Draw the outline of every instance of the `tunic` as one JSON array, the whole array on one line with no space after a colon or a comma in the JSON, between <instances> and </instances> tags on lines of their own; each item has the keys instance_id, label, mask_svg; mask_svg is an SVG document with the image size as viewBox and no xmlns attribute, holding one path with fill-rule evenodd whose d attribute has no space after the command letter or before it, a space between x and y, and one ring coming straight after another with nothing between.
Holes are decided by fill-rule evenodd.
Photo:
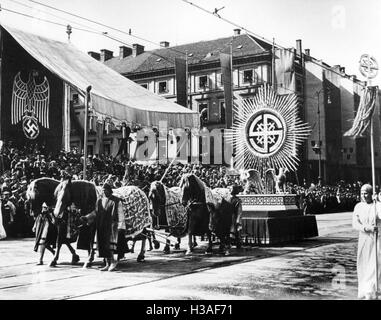
<instances>
[{"instance_id":1,"label":"tunic","mask_svg":"<svg viewBox=\"0 0 381 320\"><path fill-rule=\"evenodd\" d=\"M376 294L376 281L375 277L376 273L375 236L375 233L371 232L371 233L364 231L364 227L367 226L374 225L375 215L374 203L368 204L365 202L360 202L355 206L353 216L353 228L359 231L358 249L357 256L358 293L358 298L364 298L366 294L374 298ZM380 242L381 224L381 203L377 202L376 206L377 210L377 225L379 229L377 243L378 281L380 287L381 284L381 270L380 266L381 258Z\"/></svg>"},{"instance_id":2,"label":"tunic","mask_svg":"<svg viewBox=\"0 0 381 320\"><path fill-rule=\"evenodd\" d=\"M41 245L51 245L55 248L57 236L57 232L56 228L53 224L53 218L51 213L40 213L37 217L34 224L33 229L36 235L35 242L34 251L38 252L38 247Z\"/></svg>"},{"instance_id":3,"label":"tunic","mask_svg":"<svg viewBox=\"0 0 381 320\"><path fill-rule=\"evenodd\" d=\"M95 219L96 223L96 246L98 253L98 257L110 258L113 253L117 251L118 235L118 229L125 230L125 224L123 208L120 199L112 195L109 198L105 197L99 198L96 203L96 215Z\"/></svg>"}]
</instances>

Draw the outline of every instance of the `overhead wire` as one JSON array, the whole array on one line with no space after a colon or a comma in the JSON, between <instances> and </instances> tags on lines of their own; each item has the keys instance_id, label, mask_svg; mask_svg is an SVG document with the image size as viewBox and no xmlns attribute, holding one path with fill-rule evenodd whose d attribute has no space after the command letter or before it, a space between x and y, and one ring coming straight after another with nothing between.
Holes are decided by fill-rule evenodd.
<instances>
[{"instance_id":1,"label":"overhead wire","mask_svg":"<svg viewBox=\"0 0 381 320\"><path fill-rule=\"evenodd\" d=\"M273 42L255 33L240 25L225 18L224 18L219 14L212 11L210 11L190 1L186 0L182 0L180 1L184 2L201 10L234 26L239 28L269 44L272 44ZM326 66L321 63L320 63L314 59L310 59L310 63L311 62L329 71L338 75L342 76L342 74L331 68ZM275 45L281 49L289 51L293 51L294 49L287 48L278 44L274 42L274 46Z\"/></svg>"}]
</instances>

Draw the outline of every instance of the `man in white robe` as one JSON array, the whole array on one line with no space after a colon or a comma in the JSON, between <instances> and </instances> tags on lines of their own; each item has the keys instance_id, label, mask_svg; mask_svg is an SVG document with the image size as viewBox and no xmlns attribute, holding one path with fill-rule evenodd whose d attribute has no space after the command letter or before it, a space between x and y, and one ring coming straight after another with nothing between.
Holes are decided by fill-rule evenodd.
<instances>
[{"instance_id":1,"label":"man in white robe","mask_svg":"<svg viewBox=\"0 0 381 320\"><path fill-rule=\"evenodd\" d=\"M377 231L377 228L381 226L381 202L374 202L372 198L373 190L372 185L366 184L361 187L361 202L355 206L353 214L353 228L359 231L357 259L358 289L358 298L363 299L377 299L377 295L381 291L376 289L376 264L379 264L381 260L380 239L380 235ZM379 266L378 268L378 283L380 283L381 277L381 271ZM376 255L375 238L377 234L377 253Z\"/></svg>"}]
</instances>

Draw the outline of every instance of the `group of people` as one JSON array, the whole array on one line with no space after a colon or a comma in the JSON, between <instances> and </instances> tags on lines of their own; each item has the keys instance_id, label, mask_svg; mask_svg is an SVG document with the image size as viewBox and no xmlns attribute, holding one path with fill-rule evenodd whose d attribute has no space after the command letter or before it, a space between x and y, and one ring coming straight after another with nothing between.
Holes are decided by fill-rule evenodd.
<instances>
[{"instance_id":1,"label":"group of people","mask_svg":"<svg viewBox=\"0 0 381 320\"><path fill-rule=\"evenodd\" d=\"M2 148L0 165L2 173L0 177L1 206L0 225L0 238L21 236L28 237L35 234L37 238L35 251L42 245L39 264L42 263L44 248L54 253L54 249L49 246L48 230L53 218L45 203L38 217L31 217L25 208L26 188L31 181L40 177L49 177L59 180L69 176L76 181L82 179L84 157L76 150L67 153L63 151L55 155L46 151L43 147L31 144L20 149L7 142ZM98 209L109 213L97 217L107 217L115 222L111 231L107 228L102 231L102 226L111 222L97 218L98 232L97 236L98 248L106 262L104 270L114 270L116 266L114 255L117 249L116 236L123 228L123 223L117 198L112 196L112 189L125 185L135 185L147 193L151 182L161 179L167 187L177 186L184 173L194 173L210 188L224 188L233 186L236 191L244 186L239 176L227 174L224 166L207 166L200 164L188 164L176 163L168 168L167 164L156 163L148 165L130 161L124 158L119 159L103 155L94 155L87 158L87 179L98 185L103 185L104 196L97 201ZM341 181L335 186L308 184L304 181L303 185L287 183L287 191L298 196L299 207L307 214L313 214L354 210L352 227L359 231L359 241L357 263L359 286L359 298L372 299L377 296L376 284L381 278L381 267L376 275L376 264L381 261L379 228L381 219L381 197L376 186L376 203L372 197L373 191L372 185L359 183L347 184ZM374 246L378 246L377 253Z\"/></svg>"},{"instance_id":2,"label":"group of people","mask_svg":"<svg viewBox=\"0 0 381 320\"><path fill-rule=\"evenodd\" d=\"M3 225L9 237L27 237L32 236L32 228L35 220L25 211L25 198L27 186L32 180L42 177L49 177L59 180L69 175L74 181L82 179L84 156L74 148L71 152L60 151L57 155L46 151L44 146L29 144L21 148L9 142L3 145L1 155L1 167L3 172L0 176L0 189L2 201L2 211ZM178 162L168 167L168 164L160 163L143 164L131 161L122 156L118 158L104 155L90 155L87 160L87 179L98 185L103 185L106 180L114 189L125 185L135 185L147 193L151 182L162 179L163 183L168 187L177 186L184 173L193 173L201 179L209 188L225 188L234 186L244 187L244 183L239 175L228 174L225 166L211 166L199 164L185 164ZM360 201L359 194L361 183L345 184L341 181L335 186L308 185L304 182L301 186L291 183L287 183L287 191L298 195L298 204L305 214L314 214L353 210L354 205Z\"/></svg>"}]
</instances>

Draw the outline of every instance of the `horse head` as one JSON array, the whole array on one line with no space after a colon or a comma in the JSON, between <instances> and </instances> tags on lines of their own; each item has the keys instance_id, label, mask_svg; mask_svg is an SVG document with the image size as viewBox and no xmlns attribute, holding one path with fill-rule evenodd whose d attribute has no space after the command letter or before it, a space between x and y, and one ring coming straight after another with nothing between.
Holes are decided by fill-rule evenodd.
<instances>
[{"instance_id":1,"label":"horse head","mask_svg":"<svg viewBox=\"0 0 381 320\"><path fill-rule=\"evenodd\" d=\"M45 202L50 206L53 206L55 201L54 196L54 191L59 183L57 180L49 178L40 178L32 181L28 186L26 192L25 210L32 216L37 216L41 211L42 203Z\"/></svg>"},{"instance_id":2,"label":"horse head","mask_svg":"<svg viewBox=\"0 0 381 320\"><path fill-rule=\"evenodd\" d=\"M179 185L181 189L181 203L185 206L187 205L190 200L191 195L190 192L189 178L189 174L184 174L181 179Z\"/></svg>"},{"instance_id":3,"label":"horse head","mask_svg":"<svg viewBox=\"0 0 381 320\"><path fill-rule=\"evenodd\" d=\"M163 208L165 208L166 199L165 192L165 188L163 184L159 181L155 181L151 183L149 192L148 197L152 204L153 210L153 215L158 217L159 216L164 213L163 212Z\"/></svg>"},{"instance_id":4,"label":"horse head","mask_svg":"<svg viewBox=\"0 0 381 320\"><path fill-rule=\"evenodd\" d=\"M72 202L71 185L72 185L71 180L72 179L68 179L61 182L60 183L56 188L54 192L54 196L56 200L56 204L54 210L54 216L59 219L62 215L64 211Z\"/></svg>"},{"instance_id":5,"label":"horse head","mask_svg":"<svg viewBox=\"0 0 381 320\"><path fill-rule=\"evenodd\" d=\"M180 182L181 194L181 201L184 206L188 205L190 201L194 202L198 202L205 203L205 191L204 186L202 182L196 175L192 174L185 174L182 178Z\"/></svg>"}]
</instances>

